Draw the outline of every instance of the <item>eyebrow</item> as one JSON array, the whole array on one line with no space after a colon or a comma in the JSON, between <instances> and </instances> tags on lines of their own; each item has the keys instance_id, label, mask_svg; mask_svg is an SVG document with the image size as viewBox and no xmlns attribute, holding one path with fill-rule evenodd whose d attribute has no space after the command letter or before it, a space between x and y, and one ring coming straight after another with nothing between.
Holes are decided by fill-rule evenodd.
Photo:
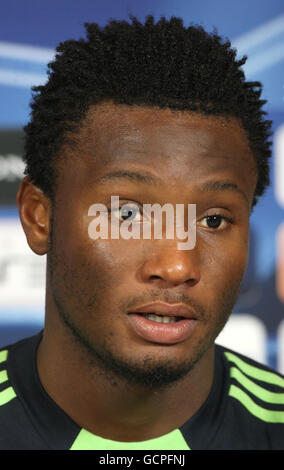
<instances>
[{"instance_id":1,"label":"eyebrow","mask_svg":"<svg viewBox=\"0 0 284 470\"><path fill-rule=\"evenodd\" d=\"M161 182L161 178L157 177L154 177L148 173L140 173L132 171L120 170L118 170L107 174L103 176L99 179L99 183L104 183L115 180L123 179L127 179L131 181L138 182L148 183L157 185L157 184Z\"/></svg>"},{"instance_id":2,"label":"eyebrow","mask_svg":"<svg viewBox=\"0 0 284 470\"><path fill-rule=\"evenodd\" d=\"M125 179L136 182L149 183L155 185L161 183L162 179L158 177L155 177L148 173L141 173L132 171L122 170L117 170L103 176L99 179L99 183L105 183L116 180ZM248 198L244 191L236 184L230 181L226 180L214 180L202 184L199 188L201 192L224 191L231 191L236 192L242 195L248 203Z\"/></svg>"},{"instance_id":3,"label":"eyebrow","mask_svg":"<svg viewBox=\"0 0 284 470\"><path fill-rule=\"evenodd\" d=\"M203 184L200 188L202 192L223 191L231 191L236 192L240 194L244 197L247 202L249 202L248 198L245 192L236 184L230 181L226 180L221 180L219 181L210 181Z\"/></svg>"}]
</instances>

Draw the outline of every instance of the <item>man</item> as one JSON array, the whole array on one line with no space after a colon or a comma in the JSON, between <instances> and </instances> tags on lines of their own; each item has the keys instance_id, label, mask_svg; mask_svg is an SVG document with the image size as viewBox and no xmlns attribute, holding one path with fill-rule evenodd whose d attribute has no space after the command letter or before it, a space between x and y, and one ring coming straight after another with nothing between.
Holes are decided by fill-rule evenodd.
<instances>
[{"instance_id":1,"label":"man","mask_svg":"<svg viewBox=\"0 0 284 470\"><path fill-rule=\"evenodd\" d=\"M246 267L248 253L250 212L269 183L270 121L264 120L259 82L246 82L241 67L246 59L236 60L236 52L216 34L208 34L200 27L184 28L181 18L161 19L155 24L151 15L142 24L132 16L131 23L112 21L103 28L86 23L87 40L67 41L59 45L56 59L49 66L49 81L34 90L31 121L26 127L25 174L17 196L20 217L30 248L39 255L47 254L46 313L44 329L39 335L6 347L1 351L0 444L1 449L162 449L284 449L284 377L253 360L214 344L215 339L224 326L233 308ZM105 207L109 225L127 220L140 225L146 216L141 207L146 204L196 205L195 225L196 243L192 249L178 249L178 238L136 238L112 237L93 239L89 229L94 216L90 209L94 203ZM119 208L111 208L112 196L119 196Z\"/></svg>"}]
</instances>

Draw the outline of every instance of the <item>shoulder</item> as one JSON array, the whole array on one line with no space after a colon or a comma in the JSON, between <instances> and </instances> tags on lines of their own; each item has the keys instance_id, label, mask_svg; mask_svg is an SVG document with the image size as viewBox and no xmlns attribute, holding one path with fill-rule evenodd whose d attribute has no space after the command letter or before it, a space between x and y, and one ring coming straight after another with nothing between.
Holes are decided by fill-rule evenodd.
<instances>
[{"instance_id":1,"label":"shoulder","mask_svg":"<svg viewBox=\"0 0 284 470\"><path fill-rule=\"evenodd\" d=\"M12 345L0 348L0 412L3 406L14 398L15 398L16 394L13 388L9 379L8 370L8 356L11 349Z\"/></svg>"},{"instance_id":2,"label":"shoulder","mask_svg":"<svg viewBox=\"0 0 284 470\"><path fill-rule=\"evenodd\" d=\"M243 437L252 446L260 446L252 448L284 449L284 376L270 367L248 357L240 353L224 347L216 345L216 354L222 360L227 372L227 401L226 414L228 418L227 426L230 426L230 422L235 423L235 427Z\"/></svg>"},{"instance_id":3,"label":"shoulder","mask_svg":"<svg viewBox=\"0 0 284 470\"><path fill-rule=\"evenodd\" d=\"M0 411L4 405L17 396L11 382L10 378L10 374L8 370L8 357L10 356L10 352L13 348L15 344L10 344L0 348Z\"/></svg>"},{"instance_id":4,"label":"shoulder","mask_svg":"<svg viewBox=\"0 0 284 470\"><path fill-rule=\"evenodd\" d=\"M0 420L1 424L0 433L0 450L16 450L29 448L30 443L34 444L36 437L35 432L31 423L22 394L22 388L20 383L15 380L15 374L21 369L20 373L24 376L30 366L25 359L26 351L35 337L31 337L0 348ZM24 360L25 367L19 367L18 360Z\"/></svg>"},{"instance_id":5,"label":"shoulder","mask_svg":"<svg viewBox=\"0 0 284 470\"><path fill-rule=\"evenodd\" d=\"M21 403L20 403L14 386L11 380L8 364L8 358L14 345L11 344L0 348L0 418L1 422L0 439L0 449L14 449L13 442L18 425L21 420L22 412Z\"/></svg>"},{"instance_id":6,"label":"shoulder","mask_svg":"<svg viewBox=\"0 0 284 470\"><path fill-rule=\"evenodd\" d=\"M284 392L284 375L268 366L238 352L222 346L216 344L216 350L218 355L222 356L228 365L230 369L230 376L236 378L236 380L241 379L244 374L251 379L259 381L263 383L267 384L268 387L278 387L279 391Z\"/></svg>"}]
</instances>

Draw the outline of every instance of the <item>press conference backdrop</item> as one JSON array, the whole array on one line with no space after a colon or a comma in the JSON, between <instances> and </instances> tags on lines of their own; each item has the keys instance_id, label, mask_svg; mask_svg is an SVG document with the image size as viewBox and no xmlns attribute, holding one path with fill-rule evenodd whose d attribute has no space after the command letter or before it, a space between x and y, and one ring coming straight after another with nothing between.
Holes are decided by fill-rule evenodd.
<instances>
[{"instance_id":1,"label":"press conference backdrop","mask_svg":"<svg viewBox=\"0 0 284 470\"><path fill-rule=\"evenodd\" d=\"M67 0L43 2L24 0L10 0L1 4L0 23L0 255L0 346L35 333L42 328L44 317L46 256L39 256L33 253L28 246L20 223L16 202L16 195L24 168L22 160L23 144L22 128L28 121L32 85L46 83L46 64L53 58L56 45L61 41L84 36L83 22L96 22L103 26L110 18L127 19L129 11L142 21L149 12L157 19L163 14L168 18L172 15L183 17L185 26L192 22L201 24L211 32L215 26L221 36L229 38L238 51L238 56L249 55L244 69L247 79L261 81L263 85L263 98L268 100L265 108L273 122L273 135L272 184L251 216L251 243L248 267L232 317L216 341L284 372L284 112L284 19L283 0L242 0L237 2L225 0L201 0L197 1L181 0L129 1L123 0Z\"/></svg>"}]
</instances>

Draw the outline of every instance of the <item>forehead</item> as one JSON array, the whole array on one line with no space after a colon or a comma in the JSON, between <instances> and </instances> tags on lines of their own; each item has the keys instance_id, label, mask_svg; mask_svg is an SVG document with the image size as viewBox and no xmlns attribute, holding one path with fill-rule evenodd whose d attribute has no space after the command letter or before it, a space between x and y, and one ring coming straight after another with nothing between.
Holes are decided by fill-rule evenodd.
<instances>
[{"instance_id":1,"label":"forehead","mask_svg":"<svg viewBox=\"0 0 284 470\"><path fill-rule=\"evenodd\" d=\"M215 171L230 167L232 171L238 172L241 178L243 169L247 173L255 173L255 162L249 146L247 135L237 119L204 115L187 111L178 111L167 108L163 109L158 107L121 105L110 102L105 102L91 107L76 137L76 144L71 151L75 156L80 157L79 166L85 173L100 176L110 167L119 167L128 165L141 165L160 172L171 180L182 177L187 178L192 174L196 177L197 172Z\"/></svg>"},{"instance_id":2,"label":"forehead","mask_svg":"<svg viewBox=\"0 0 284 470\"><path fill-rule=\"evenodd\" d=\"M106 102L91 107L88 112L81 129L80 135L86 143L86 137L89 144L104 145L108 146L112 144L115 146L118 142L127 146L131 145L131 140L137 145L143 138L143 143L155 144L162 138L167 137L167 141L173 140L177 141L183 140L185 144L194 144L198 142L199 148L214 144L218 148L220 143L227 142L233 137L247 150L248 144L246 133L236 118L229 117L211 116L189 111L174 110L167 108L161 108L153 106L122 105L118 105L111 102ZM153 132L153 125L156 130ZM221 136L222 142L219 141Z\"/></svg>"}]
</instances>

